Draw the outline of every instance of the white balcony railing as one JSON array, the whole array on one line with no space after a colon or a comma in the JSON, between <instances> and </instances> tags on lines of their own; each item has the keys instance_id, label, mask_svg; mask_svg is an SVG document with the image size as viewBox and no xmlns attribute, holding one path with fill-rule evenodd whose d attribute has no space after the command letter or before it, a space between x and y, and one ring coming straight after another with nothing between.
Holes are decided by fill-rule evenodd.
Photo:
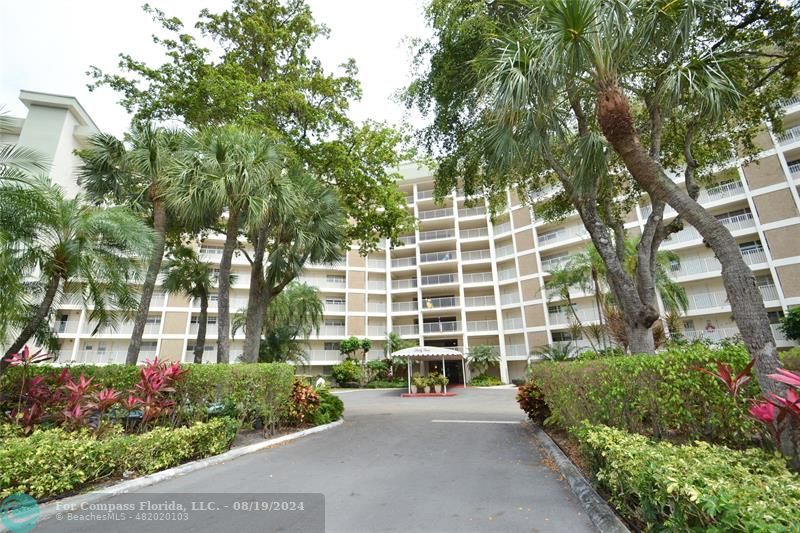
<instances>
[{"instance_id":1,"label":"white balcony railing","mask_svg":"<svg viewBox=\"0 0 800 533\"><path fill-rule=\"evenodd\" d=\"M434 252L424 253L420 254L420 261L423 263L438 262L455 260L457 256L456 251L452 250L453 251L448 251Z\"/></svg>"},{"instance_id":2,"label":"white balcony railing","mask_svg":"<svg viewBox=\"0 0 800 533\"><path fill-rule=\"evenodd\" d=\"M307 352L308 357L310 361L337 361L341 359L341 353L337 350L333 350L315 349Z\"/></svg>"},{"instance_id":3,"label":"white balcony railing","mask_svg":"<svg viewBox=\"0 0 800 533\"><path fill-rule=\"evenodd\" d=\"M496 331L498 326L497 320L478 320L476 321L468 321L466 324L466 328L467 332L486 331Z\"/></svg>"},{"instance_id":4,"label":"white balcony railing","mask_svg":"<svg viewBox=\"0 0 800 533\"><path fill-rule=\"evenodd\" d=\"M418 216L419 219L422 220L441 218L453 216L453 208L443 208L441 209L419 211Z\"/></svg>"},{"instance_id":5,"label":"white balcony railing","mask_svg":"<svg viewBox=\"0 0 800 533\"><path fill-rule=\"evenodd\" d=\"M445 297L439 297L423 298L423 309L446 308L457 307L459 304L459 298L451 296Z\"/></svg>"},{"instance_id":6,"label":"white balcony railing","mask_svg":"<svg viewBox=\"0 0 800 533\"><path fill-rule=\"evenodd\" d=\"M570 257L566 255L562 256L548 257L542 257L542 267L543 271L547 272L551 272L560 268L566 265L570 261Z\"/></svg>"},{"instance_id":7,"label":"white balcony railing","mask_svg":"<svg viewBox=\"0 0 800 533\"><path fill-rule=\"evenodd\" d=\"M548 245L566 241L575 238L588 238L588 233L584 227L575 225L568 227L560 228L556 230L540 233L538 237L538 242L540 246Z\"/></svg>"},{"instance_id":8,"label":"white balcony railing","mask_svg":"<svg viewBox=\"0 0 800 533\"><path fill-rule=\"evenodd\" d=\"M459 217L463 218L477 216L482 216L486 214L486 211L485 207L477 206L479 207L463 208L458 210Z\"/></svg>"},{"instance_id":9,"label":"white balcony railing","mask_svg":"<svg viewBox=\"0 0 800 533\"><path fill-rule=\"evenodd\" d=\"M776 341L782 341L784 342L788 340L785 334L781 329L779 324L771 324L771 330L772 328L773 335Z\"/></svg>"},{"instance_id":10,"label":"white balcony railing","mask_svg":"<svg viewBox=\"0 0 800 533\"><path fill-rule=\"evenodd\" d=\"M369 290L386 291L386 284L384 280L368 280L367 286Z\"/></svg>"},{"instance_id":11,"label":"white balcony railing","mask_svg":"<svg viewBox=\"0 0 800 533\"><path fill-rule=\"evenodd\" d=\"M746 249L740 249L741 254L745 262L749 265L759 264L764 263L767 261L765 253L763 249L757 248L748 248Z\"/></svg>"},{"instance_id":12,"label":"white balcony railing","mask_svg":"<svg viewBox=\"0 0 800 533\"><path fill-rule=\"evenodd\" d=\"M320 327L319 334L320 337L331 336L344 336L346 331L345 325L324 325Z\"/></svg>"},{"instance_id":13,"label":"white balcony railing","mask_svg":"<svg viewBox=\"0 0 800 533\"><path fill-rule=\"evenodd\" d=\"M387 308L386 303L368 303L367 307L368 313L385 313Z\"/></svg>"},{"instance_id":14,"label":"white balcony railing","mask_svg":"<svg viewBox=\"0 0 800 533\"><path fill-rule=\"evenodd\" d=\"M471 239L487 237L488 235L488 228L482 228L460 229L460 235L461 239Z\"/></svg>"},{"instance_id":15,"label":"white balcony railing","mask_svg":"<svg viewBox=\"0 0 800 533\"><path fill-rule=\"evenodd\" d=\"M496 257L500 258L515 254L514 253L514 248L513 244L508 244L503 246L495 248Z\"/></svg>"},{"instance_id":16,"label":"white balcony railing","mask_svg":"<svg viewBox=\"0 0 800 533\"><path fill-rule=\"evenodd\" d=\"M800 163L794 163L790 165L789 164L789 169L792 176L792 177L796 178L800 178Z\"/></svg>"},{"instance_id":17,"label":"white balcony railing","mask_svg":"<svg viewBox=\"0 0 800 533\"><path fill-rule=\"evenodd\" d=\"M640 207L641 215L643 219L647 219L652 212L652 204L648 204ZM676 214L676 211L671 206L667 205L664 210L663 213L664 216L671 216Z\"/></svg>"},{"instance_id":18,"label":"white balcony railing","mask_svg":"<svg viewBox=\"0 0 800 533\"><path fill-rule=\"evenodd\" d=\"M689 226L678 232L672 234L663 242L666 244L673 244L687 242L696 240L701 238L700 233L693 227Z\"/></svg>"},{"instance_id":19,"label":"white balcony railing","mask_svg":"<svg viewBox=\"0 0 800 533\"><path fill-rule=\"evenodd\" d=\"M698 196L698 202L703 203L717 201L722 199L744 194L744 187L740 180L720 184L701 190Z\"/></svg>"},{"instance_id":20,"label":"white balcony railing","mask_svg":"<svg viewBox=\"0 0 800 533\"><path fill-rule=\"evenodd\" d=\"M713 291L711 292L691 293L687 294L688 302L688 308L694 310L728 306L727 295L724 291Z\"/></svg>"},{"instance_id":21,"label":"white balcony railing","mask_svg":"<svg viewBox=\"0 0 800 533\"><path fill-rule=\"evenodd\" d=\"M520 297L518 291L514 290L513 292L509 292L501 293L500 298L501 305L515 304L520 302Z\"/></svg>"},{"instance_id":22,"label":"white balcony railing","mask_svg":"<svg viewBox=\"0 0 800 533\"><path fill-rule=\"evenodd\" d=\"M506 344L506 355L513 357L527 357L528 355L527 351L524 344Z\"/></svg>"},{"instance_id":23,"label":"white balcony railing","mask_svg":"<svg viewBox=\"0 0 800 533\"><path fill-rule=\"evenodd\" d=\"M420 199L424 199L433 198L434 196L434 192L431 188L431 190L418 190L417 194L417 198Z\"/></svg>"},{"instance_id":24,"label":"white balcony railing","mask_svg":"<svg viewBox=\"0 0 800 533\"><path fill-rule=\"evenodd\" d=\"M449 333L461 331L461 323L458 321L439 321L433 322L423 323L423 333Z\"/></svg>"},{"instance_id":25,"label":"white balcony railing","mask_svg":"<svg viewBox=\"0 0 800 533\"><path fill-rule=\"evenodd\" d=\"M512 268L508 268L503 270L498 270L498 280L503 281L510 280L516 278L517 274L516 275L516 270L513 266Z\"/></svg>"},{"instance_id":26,"label":"white balcony railing","mask_svg":"<svg viewBox=\"0 0 800 533\"><path fill-rule=\"evenodd\" d=\"M774 284L769 284L767 285L759 285L759 289L762 295L763 301L774 301L779 299L778 291Z\"/></svg>"},{"instance_id":27,"label":"white balcony railing","mask_svg":"<svg viewBox=\"0 0 800 533\"><path fill-rule=\"evenodd\" d=\"M683 333L684 337L691 340L700 339L706 339L717 342L739 335L739 331L736 327L728 328L718 328L698 330L685 330Z\"/></svg>"},{"instance_id":28,"label":"white balcony railing","mask_svg":"<svg viewBox=\"0 0 800 533\"><path fill-rule=\"evenodd\" d=\"M448 229L446 230L436 230L421 232L419 233L419 237L420 241L426 241L446 239L453 238L455 234L454 230Z\"/></svg>"},{"instance_id":29,"label":"white balcony railing","mask_svg":"<svg viewBox=\"0 0 800 533\"><path fill-rule=\"evenodd\" d=\"M324 308L324 312L329 313L333 312L334 313L341 313L346 311L346 305L343 303L325 303Z\"/></svg>"},{"instance_id":30,"label":"white balcony railing","mask_svg":"<svg viewBox=\"0 0 800 533\"><path fill-rule=\"evenodd\" d=\"M427 275L421 277L421 285L435 285L453 283L457 281L457 274L435 274L433 275Z\"/></svg>"},{"instance_id":31,"label":"white balcony railing","mask_svg":"<svg viewBox=\"0 0 800 533\"><path fill-rule=\"evenodd\" d=\"M418 305L416 301L409 301L405 302L392 302L392 312L410 312L414 311L414 312L418 310Z\"/></svg>"},{"instance_id":32,"label":"white balcony railing","mask_svg":"<svg viewBox=\"0 0 800 533\"><path fill-rule=\"evenodd\" d=\"M789 144L795 142L800 141L800 126L797 126L786 130L782 133L777 136L777 140L779 144Z\"/></svg>"},{"instance_id":33,"label":"white balcony railing","mask_svg":"<svg viewBox=\"0 0 800 533\"><path fill-rule=\"evenodd\" d=\"M523 322L521 317L515 317L513 318L509 318L503 319L503 328L507 330L516 329L523 329Z\"/></svg>"},{"instance_id":34,"label":"white balcony railing","mask_svg":"<svg viewBox=\"0 0 800 533\"><path fill-rule=\"evenodd\" d=\"M718 220L730 231L734 231L756 227L752 213L747 213L721 218Z\"/></svg>"},{"instance_id":35,"label":"white balcony railing","mask_svg":"<svg viewBox=\"0 0 800 533\"><path fill-rule=\"evenodd\" d=\"M369 336L382 336L386 334L387 329L386 324L382 324L374 325L370 324L367 329Z\"/></svg>"},{"instance_id":36,"label":"white balcony railing","mask_svg":"<svg viewBox=\"0 0 800 533\"><path fill-rule=\"evenodd\" d=\"M508 221L501 224L497 225L494 226L494 234L497 235L501 235L509 232L512 230L510 221Z\"/></svg>"},{"instance_id":37,"label":"white balcony railing","mask_svg":"<svg viewBox=\"0 0 800 533\"><path fill-rule=\"evenodd\" d=\"M548 314L550 323L552 325L559 325L568 324L575 321L575 317L572 312L563 310L558 312ZM596 309L576 309L576 314L581 322L590 322L599 320Z\"/></svg>"},{"instance_id":38,"label":"white balcony railing","mask_svg":"<svg viewBox=\"0 0 800 533\"><path fill-rule=\"evenodd\" d=\"M490 250L486 249L484 250L475 250L463 252L461 253L462 261L474 261L487 260L491 259L491 254Z\"/></svg>"},{"instance_id":39,"label":"white balcony railing","mask_svg":"<svg viewBox=\"0 0 800 533\"><path fill-rule=\"evenodd\" d=\"M416 237L412 235L410 236L403 236L399 238L399 241L406 245L411 245L416 243Z\"/></svg>"},{"instance_id":40,"label":"white balcony railing","mask_svg":"<svg viewBox=\"0 0 800 533\"><path fill-rule=\"evenodd\" d=\"M393 325L392 331L402 336L419 335L419 330L418 325L414 324L412 325Z\"/></svg>"},{"instance_id":41,"label":"white balcony railing","mask_svg":"<svg viewBox=\"0 0 800 533\"><path fill-rule=\"evenodd\" d=\"M409 289L417 287L417 281L415 277L410 279L392 280L392 289Z\"/></svg>"},{"instance_id":42,"label":"white balcony railing","mask_svg":"<svg viewBox=\"0 0 800 533\"><path fill-rule=\"evenodd\" d=\"M416 257L406 257L400 258L392 259L391 264L393 268L406 268L416 266Z\"/></svg>"},{"instance_id":43,"label":"white balcony railing","mask_svg":"<svg viewBox=\"0 0 800 533\"><path fill-rule=\"evenodd\" d=\"M495 300L494 296L490 295L483 296L475 296L465 297L465 307L489 307L495 305Z\"/></svg>"},{"instance_id":44,"label":"white balcony railing","mask_svg":"<svg viewBox=\"0 0 800 533\"><path fill-rule=\"evenodd\" d=\"M65 321L60 321L56 322L54 328L56 333L63 334L70 334L77 333L79 324L79 320L69 320Z\"/></svg>"},{"instance_id":45,"label":"white balcony railing","mask_svg":"<svg viewBox=\"0 0 800 533\"><path fill-rule=\"evenodd\" d=\"M463 274L463 283L467 284L486 283L490 283L494 280L491 272L478 272L476 273L467 273Z\"/></svg>"},{"instance_id":46,"label":"white balcony railing","mask_svg":"<svg viewBox=\"0 0 800 533\"><path fill-rule=\"evenodd\" d=\"M673 266L670 271L677 277L701 274L709 272L719 272L721 269L721 265L717 259L713 257L697 257L695 258L681 259L680 263L677 267Z\"/></svg>"},{"instance_id":47,"label":"white balcony railing","mask_svg":"<svg viewBox=\"0 0 800 533\"><path fill-rule=\"evenodd\" d=\"M384 269L386 265L386 261L383 259L369 259L367 264L369 268Z\"/></svg>"}]
</instances>

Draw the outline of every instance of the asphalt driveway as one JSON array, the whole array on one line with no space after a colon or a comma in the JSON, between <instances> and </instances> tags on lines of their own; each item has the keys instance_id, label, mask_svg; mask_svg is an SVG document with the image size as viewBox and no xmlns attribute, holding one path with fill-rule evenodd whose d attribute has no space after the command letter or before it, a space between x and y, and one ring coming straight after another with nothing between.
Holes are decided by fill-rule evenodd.
<instances>
[{"instance_id":1,"label":"asphalt driveway","mask_svg":"<svg viewBox=\"0 0 800 533\"><path fill-rule=\"evenodd\" d=\"M325 530L329 532L476 532L595 531L585 513L560 475L543 464L540 451L523 425L523 415L514 402L514 389L459 390L456 397L401 399L397 391L341 391L346 405L346 421L341 426L288 444L246 456L149 487L147 493L323 493L325 500ZM275 531L260 514L231 517L220 512L199 526L172 522L140 527L139 531ZM39 525L42 531L112 531L109 523L91 522L71 525L51 519Z\"/></svg>"}]
</instances>

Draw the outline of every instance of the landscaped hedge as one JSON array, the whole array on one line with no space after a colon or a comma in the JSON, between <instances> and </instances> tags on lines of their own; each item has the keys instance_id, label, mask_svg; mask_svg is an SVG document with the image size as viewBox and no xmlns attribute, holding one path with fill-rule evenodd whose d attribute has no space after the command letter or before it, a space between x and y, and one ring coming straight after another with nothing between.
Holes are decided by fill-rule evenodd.
<instances>
[{"instance_id":1,"label":"landscaped hedge","mask_svg":"<svg viewBox=\"0 0 800 533\"><path fill-rule=\"evenodd\" d=\"M274 422L284 414L291 394L294 372L292 365L280 363L262 363L256 364L206 365L182 365L190 370L179 384L176 393L178 411L182 422L208 420L209 409L238 418L248 424L260 419L266 423ZM140 367L124 365L78 365L67 367L74 380L82 374L93 379L94 384L119 390L130 390L139 379ZM22 368L9 368L0 379L0 397L15 398L19 391L19 378ZM57 376L64 368L45 365L35 365L28 369L30 375L42 375Z\"/></svg>"},{"instance_id":2,"label":"landscaped hedge","mask_svg":"<svg viewBox=\"0 0 800 533\"><path fill-rule=\"evenodd\" d=\"M222 417L181 428L157 428L140 435L112 435L99 439L87 431L71 432L60 429L37 430L27 437L14 437L17 428L6 426L0 433L0 499L14 492L24 492L36 498L51 496L74 490L86 484L120 476L126 471L147 474L178 465L184 462L222 453L231 445L239 427L239 421L230 418Z\"/></svg>"},{"instance_id":3,"label":"landscaped hedge","mask_svg":"<svg viewBox=\"0 0 800 533\"><path fill-rule=\"evenodd\" d=\"M677 445L664 441L658 442L614 428L586 425L575 431L600 487L606 491L611 502L622 515L641 525L658 530L677 531L705 531L780 532L797 531L800 514L800 477L788 471L784 460L755 449L738 451L701 442L691 445Z\"/></svg>"},{"instance_id":4,"label":"landscaped hedge","mask_svg":"<svg viewBox=\"0 0 800 533\"><path fill-rule=\"evenodd\" d=\"M737 371L745 367L750 358L742 345L732 345L717 349L698 344L673 347L660 354L601 358L596 360L561 362L544 362L531 365L531 379L538 386L551 413L550 421L567 428L575 427L583 421L623 428L631 432L676 440L697 439L738 446L749 446L752 435L757 433L755 423L746 413L747 399L759 396L758 384L753 379L740 394L738 401L733 399L723 385L712 377L692 368L698 366L715 369L715 362L727 362Z\"/></svg>"}]
</instances>

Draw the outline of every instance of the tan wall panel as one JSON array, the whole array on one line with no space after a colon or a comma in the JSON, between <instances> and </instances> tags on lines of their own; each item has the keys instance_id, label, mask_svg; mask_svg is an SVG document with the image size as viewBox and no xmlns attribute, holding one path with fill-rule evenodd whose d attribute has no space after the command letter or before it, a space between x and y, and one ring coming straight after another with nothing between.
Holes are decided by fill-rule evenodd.
<instances>
[{"instance_id":1,"label":"tan wall panel","mask_svg":"<svg viewBox=\"0 0 800 533\"><path fill-rule=\"evenodd\" d=\"M350 293L347 297L347 307L348 311L361 312L365 312L365 295L360 293Z\"/></svg>"},{"instance_id":2,"label":"tan wall panel","mask_svg":"<svg viewBox=\"0 0 800 533\"><path fill-rule=\"evenodd\" d=\"M166 312L164 318L163 333L168 334L184 334L186 330L186 325L188 316L188 313L178 312Z\"/></svg>"},{"instance_id":3,"label":"tan wall panel","mask_svg":"<svg viewBox=\"0 0 800 533\"><path fill-rule=\"evenodd\" d=\"M520 274L521 276L525 276L537 273L537 267L535 254L526 254L518 257Z\"/></svg>"},{"instance_id":4,"label":"tan wall panel","mask_svg":"<svg viewBox=\"0 0 800 533\"><path fill-rule=\"evenodd\" d=\"M160 348L159 357L161 359L173 361L180 361L183 348L183 340L179 339L162 339Z\"/></svg>"},{"instance_id":5,"label":"tan wall panel","mask_svg":"<svg viewBox=\"0 0 800 533\"><path fill-rule=\"evenodd\" d=\"M526 327L530 328L531 327L544 326L545 324L544 312L541 305L529 305L525 307Z\"/></svg>"},{"instance_id":6,"label":"tan wall panel","mask_svg":"<svg viewBox=\"0 0 800 533\"><path fill-rule=\"evenodd\" d=\"M757 189L769 185L785 181L784 173L777 156L772 155L749 164L744 167L744 171L748 184L751 189Z\"/></svg>"},{"instance_id":7,"label":"tan wall panel","mask_svg":"<svg viewBox=\"0 0 800 533\"><path fill-rule=\"evenodd\" d=\"M365 259L358 251L354 250L350 250L348 253L348 266L356 268L364 268L365 264Z\"/></svg>"},{"instance_id":8,"label":"tan wall panel","mask_svg":"<svg viewBox=\"0 0 800 533\"><path fill-rule=\"evenodd\" d=\"M548 345L549 341L547 333L544 331L539 331L535 332L528 332L528 340L529 346L532 350L539 347Z\"/></svg>"},{"instance_id":9,"label":"tan wall panel","mask_svg":"<svg viewBox=\"0 0 800 533\"><path fill-rule=\"evenodd\" d=\"M167 297L168 298L167 303L168 307L189 307L189 300L187 296L182 294L168 294Z\"/></svg>"},{"instance_id":10,"label":"tan wall panel","mask_svg":"<svg viewBox=\"0 0 800 533\"><path fill-rule=\"evenodd\" d=\"M516 244L516 248L518 252L523 252L533 250L534 246L533 235L530 229L527 229L515 234Z\"/></svg>"},{"instance_id":11,"label":"tan wall panel","mask_svg":"<svg viewBox=\"0 0 800 533\"><path fill-rule=\"evenodd\" d=\"M354 289L365 289L365 272L351 271L348 277L348 287Z\"/></svg>"},{"instance_id":12,"label":"tan wall panel","mask_svg":"<svg viewBox=\"0 0 800 533\"><path fill-rule=\"evenodd\" d=\"M635 209L634 209L627 213L627 214L624 220L627 224L629 222L633 222L637 220L637 217Z\"/></svg>"},{"instance_id":13,"label":"tan wall panel","mask_svg":"<svg viewBox=\"0 0 800 533\"><path fill-rule=\"evenodd\" d=\"M528 301L538 299L542 297L542 296L538 279L526 279L521 281L522 293L522 297L523 301Z\"/></svg>"},{"instance_id":14,"label":"tan wall panel","mask_svg":"<svg viewBox=\"0 0 800 533\"><path fill-rule=\"evenodd\" d=\"M772 140L767 130L762 130L753 140L755 145L763 150L767 150L772 148L773 146Z\"/></svg>"},{"instance_id":15,"label":"tan wall panel","mask_svg":"<svg viewBox=\"0 0 800 533\"><path fill-rule=\"evenodd\" d=\"M355 336L361 336L365 335L365 317L360 317L354 316L348 318L348 330L347 334Z\"/></svg>"},{"instance_id":16,"label":"tan wall panel","mask_svg":"<svg viewBox=\"0 0 800 533\"><path fill-rule=\"evenodd\" d=\"M796 265L789 265L776 267L777 274L785 297L789 298L800 297L800 265L794 264Z\"/></svg>"},{"instance_id":17,"label":"tan wall panel","mask_svg":"<svg viewBox=\"0 0 800 533\"><path fill-rule=\"evenodd\" d=\"M798 215L797 209L789 188L753 197L762 224L795 217Z\"/></svg>"},{"instance_id":18,"label":"tan wall panel","mask_svg":"<svg viewBox=\"0 0 800 533\"><path fill-rule=\"evenodd\" d=\"M531 219L529 210L526 208L521 209L517 209L512 212L514 224L515 227L518 228L527 226L531 224Z\"/></svg>"},{"instance_id":19,"label":"tan wall panel","mask_svg":"<svg viewBox=\"0 0 800 533\"><path fill-rule=\"evenodd\" d=\"M768 244L769 249L772 255L773 259L781 259L800 255L800 242L797 237L800 237L800 225L793 225L772 230L766 231L765 234Z\"/></svg>"}]
</instances>

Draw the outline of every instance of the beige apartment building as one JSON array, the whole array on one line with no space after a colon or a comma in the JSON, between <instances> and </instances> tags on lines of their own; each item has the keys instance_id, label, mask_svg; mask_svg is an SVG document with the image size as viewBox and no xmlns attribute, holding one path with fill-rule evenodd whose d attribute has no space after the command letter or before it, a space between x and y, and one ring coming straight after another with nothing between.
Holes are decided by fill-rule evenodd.
<instances>
[{"instance_id":1,"label":"beige apartment building","mask_svg":"<svg viewBox=\"0 0 800 533\"><path fill-rule=\"evenodd\" d=\"M586 347L585 339L571 339L565 304L543 290L550 271L584 249L589 240L576 214L555 225L539 220L511 193L506 210L491 221L484 206L465 206L465 198L454 190L440 206L434 202L431 171L411 164L400 169L409 208L419 222L417 231L402 238L406 245L362 256L354 249L339 265L307 265L301 280L319 287L325 306L325 321L318 334L309 340L310 373L322 373L341 360L338 343L350 335L372 339L371 359L383 357L383 342L389 330L423 345L456 347L466 353L476 345L494 345L501 356L498 375L505 381L523 376L530 352L542 344L570 341ZM791 346L776 327L782 313L800 301L800 97L787 103L784 134L763 133L757 141L762 150L759 161L724 173L725 178L701 191L699 201L728 227L740 245L742 255L755 271L780 347ZM720 277L720 266L695 229L688 227L663 244L681 257L672 267L674 277L686 288L690 303L682 325L686 337L719 340L738 334ZM140 357L191 360L200 303L157 290L153 299ZM79 302L67 294L59 307L54 325L61 339L60 361L99 364L124 361L132 323L94 335ZM46 135L42 128L50 123L61 144L47 154L71 153L95 127L75 99L22 91L22 97L29 109L28 118L18 121L18 133L3 140L25 144ZM246 306L250 271L244 256L234 257L236 280L231 293L232 311ZM574 293L577 313L586 324L598 319L591 294ZM202 257L213 264L221 256L223 239L213 236L198 245ZM626 227L632 236L640 232L650 208L644 200L627 219ZM212 297L205 360L215 361L216 320L215 301ZM232 359L242 352L243 336L240 331L232 342ZM76 189L74 173L55 176L72 190ZM447 374L461 379L458 368ZM668 208L666 218L676 214Z\"/></svg>"}]
</instances>

